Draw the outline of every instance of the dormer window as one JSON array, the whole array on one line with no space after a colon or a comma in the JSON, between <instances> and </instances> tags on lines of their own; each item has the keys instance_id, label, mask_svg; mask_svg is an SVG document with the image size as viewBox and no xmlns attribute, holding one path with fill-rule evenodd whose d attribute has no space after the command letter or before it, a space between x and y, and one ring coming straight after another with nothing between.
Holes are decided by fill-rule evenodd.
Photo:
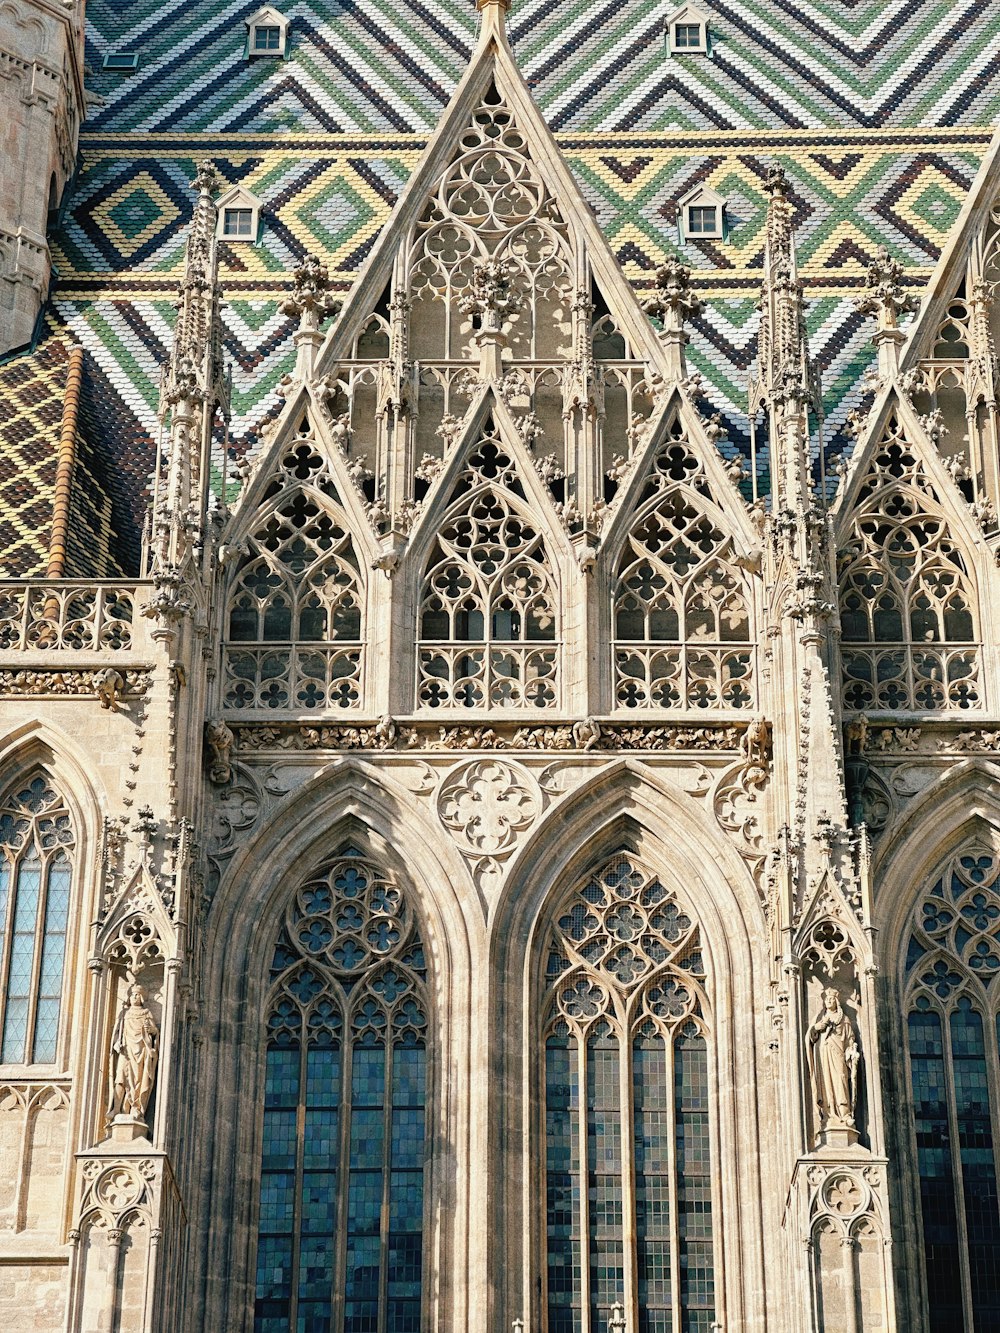
<instances>
[{"instance_id":1,"label":"dormer window","mask_svg":"<svg viewBox=\"0 0 1000 1333\"><path fill-rule=\"evenodd\" d=\"M258 26L254 31L253 48L255 52L279 52L281 45L281 29L277 26Z\"/></svg>"},{"instance_id":2,"label":"dormer window","mask_svg":"<svg viewBox=\"0 0 1000 1333\"><path fill-rule=\"evenodd\" d=\"M667 23L669 52L673 55L709 54L708 39L708 14L693 5L685 5L670 18Z\"/></svg>"},{"instance_id":3,"label":"dormer window","mask_svg":"<svg viewBox=\"0 0 1000 1333\"><path fill-rule=\"evenodd\" d=\"M253 215L250 209L238 209L226 208L223 213L223 236L230 238L250 238L253 233Z\"/></svg>"},{"instance_id":4,"label":"dormer window","mask_svg":"<svg viewBox=\"0 0 1000 1333\"><path fill-rule=\"evenodd\" d=\"M217 235L218 239L233 242L256 242L259 226L260 201L243 187L235 187L222 196L218 202L218 216Z\"/></svg>"},{"instance_id":5,"label":"dormer window","mask_svg":"<svg viewBox=\"0 0 1000 1333\"><path fill-rule=\"evenodd\" d=\"M707 186L700 186L680 200L678 206L678 220L682 241L723 240L725 233L725 199Z\"/></svg>"},{"instance_id":6,"label":"dormer window","mask_svg":"<svg viewBox=\"0 0 1000 1333\"><path fill-rule=\"evenodd\" d=\"M280 58L285 57L290 20L273 7L262 7L246 19L248 30L247 58L262 57L275 57Z\"/></svg>"}]
</instances>

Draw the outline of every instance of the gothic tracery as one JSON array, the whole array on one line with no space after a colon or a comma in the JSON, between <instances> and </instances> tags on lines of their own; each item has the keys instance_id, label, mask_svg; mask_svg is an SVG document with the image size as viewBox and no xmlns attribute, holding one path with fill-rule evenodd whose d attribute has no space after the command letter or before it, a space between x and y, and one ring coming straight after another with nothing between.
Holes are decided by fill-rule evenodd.
<instances>
[{"instance_id":1,"label":"gothic tracery","mask_svg":"<svg viewBox=\"0 0 1000 1333\"><path fill-rule=\"evenodd\" d=\"M842 637L844 644L844 706L852 710L905 709L925 712L974 708L981 704L980 655L974 618L974 587L966 556L953 537L938 498L896 420L891 421L858 497L849 541L839 556Z\"/></svg>"},{"instance_id":2,"label":"gothic tracery","mask_svg":"<svg viewBox=\"0 0 1000 1333\"><path fill-rule=\"evenodd\" d=\"M632 1326L654 1333L683 1328L707 1332L715 1318L709 1116L708 1009L698 927L670 890L628 853L619 853L586 878L558 913L547 952L544 1065L547 1190L547 1326L549 1333L603 1329L609 1308L620 1301ZM633 1241L623 1220L635 1218Z\"/></svg>"}]
</instances>

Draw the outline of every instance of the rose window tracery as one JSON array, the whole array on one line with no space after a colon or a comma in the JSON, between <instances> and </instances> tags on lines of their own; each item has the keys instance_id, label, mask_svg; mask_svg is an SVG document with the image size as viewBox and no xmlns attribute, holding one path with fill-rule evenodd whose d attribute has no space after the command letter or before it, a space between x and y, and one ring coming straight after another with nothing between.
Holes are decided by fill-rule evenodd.
<instances>
[{"instance_id":1,"label":"rose window tracery","mask_svg":"<svg viewBox=\"0 0 1000 1333\"><path fill-rule=\"evenodd\" d=\"M298 888L287 908L271 962L269 995L264 1022L266 1057L256 1275L255 1333L316 1327L346 1333L419 1333L421 1322L422 1252L428 1025L425 958L419 931L404 891L372 861L350 846Z\"/></svg>"},{"instance_id":2,"label":"rose window tracery","mask_svg":"<svg viewBox=\"0 0 1000 1333\"><path fill-rule=\"evenodd\" d=\"M731 560L731 542L705 504L703 472L676 424L670 440L658 454L629 532L617 560L613 596L613 659L616 705L625 708L750 708L754 702L751 602L746 576Z\"/></svg>"},{"instance_id":3,"label":"rose window tracery","mask_svg":"<svg viewBox=\"0 0 1000 1333\"><path fill-rule=\"evenodd\" d=\"M966 558L949 534L947 522L937 510L937 499L894 420L874 461L872 474L860 490L849 543L839 557L840 596L845 707L854 710L905 710L930 711L974 708L980 705L979 652L974 616L975 594Z\"/></svg>"},{"instance_id":4,"label":"rose window tracery","mask_svg":"<svg viewBox=\"0 0 1000 1333\"><path fill-rule=\"evenodd\" d=\"M361 572L345 517L334 499L323 460L309 442L298 441L286 456L279 481L257 522L230 587L227 615L225 705L231 708L299 709L350 708L361 702L363 646L362 638L363 588Z\"/></svg>"},{"instance_id":5,"label":"rose window tracery","mask_svg":"<svg viewBox=\"0 0 1000 1333\"><path fill-rule=\"evenodd\" d=\"M627 852L614 856L581 883L556 917L548 946L545 1011L545 1104L547 1191L546 1313L548 1333L597 1333L614 1302L623 1302L627 1324L648 1333L684 1328L708 1330L715 1317L708 1106L710 1097L705 976L697 924L669 889ZM632 1128L624 1133L624 1107L631 1107ZM634 1237L624 1227L625 1217L636 1218Z\"/></svg>"},{"instance_id":6,"label":"rose window tracery","mask_svg":"<svg viewBox=\"0 0 1000 1333\"><path fill-rule=\"evenodd\" d=\"M453 494L453 502L438 530L422 582L419 609L417 694L420 706L434 708L550 707L557 699L558 621L555 581L541 534L517 500L524 498L511 459L490 426L473 451Z\"/></svg>"},{"instance_id":7,"label":"rose window tracery","mask_svg":"<svg viewBox=\"0 0 1000 1333\"><path fill-rule=\"evenodd\" d=\"M955 856L918 900L911 914L903 974L913 1125L913 1143L919 1180L927 1307L932 1327L994 1327L1000 1319L1000 1213L998 1142L993 1130L1000 1063L1000 859L992 848L971 846Z\"/></svg>"}]
</instances>

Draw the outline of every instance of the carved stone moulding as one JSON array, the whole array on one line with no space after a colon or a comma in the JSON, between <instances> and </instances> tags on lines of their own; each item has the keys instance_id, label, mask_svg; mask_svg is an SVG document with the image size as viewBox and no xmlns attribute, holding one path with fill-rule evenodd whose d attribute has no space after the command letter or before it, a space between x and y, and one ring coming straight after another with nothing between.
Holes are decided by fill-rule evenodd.
<instances>
[{"instance_id":1,"label":"carved stone moulding","mask_svg":"<svg viewBox=\"0 0 1000 1333\"><path fill-rule=\"evenodd\" d=\"M873 723L862 714L845 724L846 747L852 753L871 758L906 758L914 756L989 755L1000 757L1000 725L976 726L971 718L960 723L921 719L919 724L906 721L894 721L890 723Z\"/></svg>"},{"instance_id":2,"label":"carved stone moulding","mask_svg":"<svg viewBox=\"0 0 1000 1333\"><path fill-rule=\"evenodd\" d=\"M232 722L237 752L321 750L338 751L557 751L590 752L647 751L739 753L748 723L708 722L690 725L609 722L592 720L524 726L514 722L495 722L489 725L424 723L394 723L390 718L374 723L361 723L355 726L317 726L278 722L264 724Z\"/></svg>"},{"instance_id":3,"label":"carved stone moulding","mask_svg":"<svg viewBox=\"0 0 1000 1333\"><path fill-rule=\"evenodd\" d=\"M108 704L109 692L108 669L103 667L88 669L73 668L40 670L0 668L0 698L47 697L83 697L100 699L103 707L110 708L122 700L145 694L149 688L152 668L147 665L126 670L118 666L113 671L122 681L120 688L114 681L113 702Z\"/></svg>"}]
</instances>

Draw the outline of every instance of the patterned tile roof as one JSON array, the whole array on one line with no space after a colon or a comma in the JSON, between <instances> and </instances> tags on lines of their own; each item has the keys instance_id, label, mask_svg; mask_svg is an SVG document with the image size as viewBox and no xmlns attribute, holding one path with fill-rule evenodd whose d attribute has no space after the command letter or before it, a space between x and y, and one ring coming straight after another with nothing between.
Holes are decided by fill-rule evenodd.
<instances>
[{"instance_id":1,"label":"patterned tile roof","mask_svg":"<svg viewBox=\"0 0 1000 1333\"><path fill-rule=\"evenodd\" d=\"M709 4L711 56L667 55L664 22L677 6L659 0L517 0L508 24L513 50L545 116L555 131L599 131L984 125L1000 118L1000 9L993 0L717 0ZM108 103L92 120L93 129L116 131L328 132L343 133L427 132L434 127L470 56L477 20L470 0L291 0L280 7L292 21L288 59L246 59L246 18L259 6L249 0L88 0L89 63L98 71L107 51L136 51L141 61L135 75L100 73L92 82Z\"/></svg>"},{"instance_id":2,"label":"patterned tile roof","mask_svg":"<svg viewBox=\"0 0 1000 1333\"><path fill-rule=\"evenodd\" d=\"M57 333L49 333L34 353L0 366L0 578L38 577L46 572L69 349L66 340ZM104 465L81 429L76 434L76 463L70 511L66 577L96 577L120 568L115 548L118 544L111 526L111 503L104 484Z\"/></svg>"}]
</instances>

